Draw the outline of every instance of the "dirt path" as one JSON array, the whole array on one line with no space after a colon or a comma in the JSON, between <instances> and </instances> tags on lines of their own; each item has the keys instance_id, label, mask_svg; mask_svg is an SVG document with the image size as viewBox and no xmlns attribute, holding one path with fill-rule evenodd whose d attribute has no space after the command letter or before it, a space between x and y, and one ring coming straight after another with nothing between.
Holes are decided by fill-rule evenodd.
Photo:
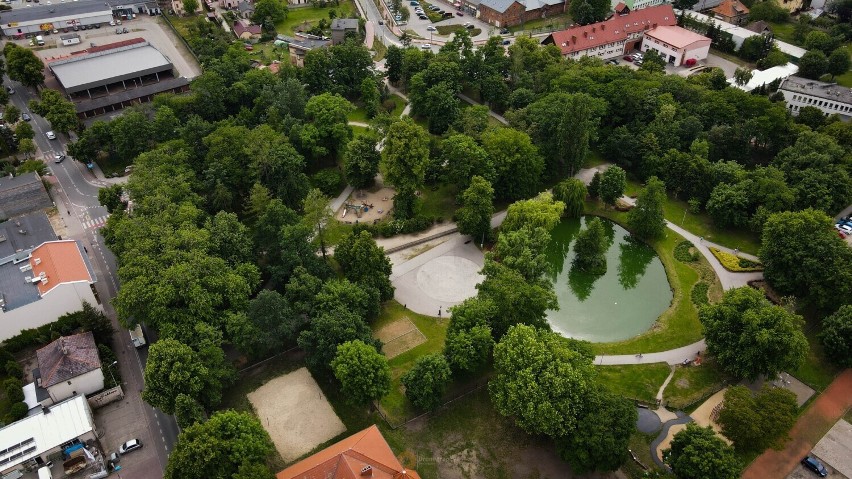
<instances>
[{"instance_id":1,"label":"dirt path","mask_svg":"<svg viewBox=\"0 0 852 479\"><path fill-rule=\"evenodd\" d=\"M742 479L757 479L785 477L790 471L794 469L801 459L807 455L813 447L832 426L852 405L852 369L846 369L842 374L838 376L799 419L790 432L791 439L782 450L778 451L770 449L757 458L743 473Z\"/></svg>"}]
</instances>

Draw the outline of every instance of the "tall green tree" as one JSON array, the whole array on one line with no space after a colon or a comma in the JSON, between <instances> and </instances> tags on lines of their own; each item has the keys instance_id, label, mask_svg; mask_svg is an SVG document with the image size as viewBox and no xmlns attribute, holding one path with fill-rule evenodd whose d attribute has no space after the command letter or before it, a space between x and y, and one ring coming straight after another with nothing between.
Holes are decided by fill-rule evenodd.
<instances>
[{"instance_id":1,"label":"tall green tree","mask_svg":"<svg viewBox=\"0 0 852 479\"><path fill-rule=\"evenodd\" d=\"M852 261L852 251L837 235L833 228L832 219L821 211L808 209L803 211L778 213L769 217L763 228L760 258L765 267L764 276L779 293L786 295L794 295L822 308L833 308L852 302L852 271L848 266Z\"/></svg>"},{"instance_id":2,"label":"tall green tree","mask_svg":"<svg viewBox=\"0 0 852 479\"><path fill-rule=\"evenodd\" d=\"M491 229L491 217L494 211L493 201L494 191L489 182L480 176L473 176L469 186L462 195L462 206L456 213L459 232L470 236L483 242L484 238L488 235Z\"/></svg>"},{"instance_id":3,"label":"tall green tree","mask_svg":"<svg viewBox=\"0 0 852 479\"><path fill-rule=\"evenodd\" d=\"M477 285L480 298L491 302L495 305L497 313L491 320L489 325L496 340L500 339L512 325L525 324L541 328L547 328L546 314L548 310L558 309L558 303L552 285L549 280L543 278L536 281L529 281L519 272L507 266L492 260L486 259L486 263L483 269L484 281Z\"/></svg>"},{"instance_id":4,"label":"tall green tree","mask_svg":"<svg viewBox=\"0 0 852 479\"><path fill-rule=\"evenodd\" d=\"M451 370L444 356L440 354L431 354L419 357L412 368L401 377L401 382L405 389L405 395L416 408L422 410L433 410L441 404L442 398L451 377Z\"/></svg>"},{"instance_id":5,"label":"tall green tree","mask_svg":"<svg viewBox=\"0 0 852 479\"><path fill-rule=\"evenodd\" d=\"M326 256L326 238L329 229L334 226L334 214L329 205L330 199L323 194L319 189L312 189L303 202L303 215L302 220L305 225L311 229L314 234L314 242L318 244L324 259Z\"/></svg>"},{"instance_id":6,"label":"tall green tree","mask_svg":"<svg viewBox=\"0 0 852 479\"><path fill-rule=\"evenodd\" d=\"M330 156L335 157L341 152L352 137L352 130L348 123L347 114L354 108L352 104L340 95L328 93L323 93L310 98L305 107L305 116L309 123L303 126L300 135L300 141L304 150L316 159L322 159Z\"/></svg>"},{"instance_id":7,"label":"tall green tree","mask_svg":"<svg viewBox=\"0 0 852 479\"><path fill-rule=\"evenodd\" d=\"M628 450L630 437L635 430L638 417L637 409L630 401L601 389L596 389L586 398L583 412L578 422L577 433L557 438L556 442L558 454L570 464L574 472L580 474L593 471L614 471L623 465L629 457Z\"/></svg>"},{"instance_id":8,"label":"tall green tree","mask_svg":"<svg viewBox=\"0 0 852 479\"><path fill-rule=\"evenodd\" d=\"M493 184L496 196L503 199L516 200L530 197L537 193L544 168L544 160L530 138L526 133L510 128L502 128L483 132L481 139L482 145L495 169L495 180Z\"/></svg>"},{"instance_id":9,"label":"tall green tree","mask_svg":"<svg viewBox=\"0 0 852 479\"><path fill-rule=\"evenodd\" d=\"M605 273L607 266L606 262L607 240L603 225L599 218L595 217L586 222L586 228L581 231L578 235L574 245L575 256L573 262L573 266L578 268L583 271L593 274L599 275Z\"/></svg>"},{"instance_id":10,"label":"tall green tree","mask_svg":"<svg viewBox=\"0 0 852 479\"><path fill-rule=\"evenodd\" d=\"M605 1L599 0L580 0L571 3L568 10L571 17L581 25L585 25L601 21L605 19L610 10L611 5Z\"/></svg>"},{"instance_id":11,"label":"tall green tree","mask_svg":"<svg viewBox=\"0 0 852 479\"><path fill-rule=\"evenodd\" d=\"M653 175L647 182L645 186L638 196L635 208L631 209L628 215L627 223L632 232L643 238L652 239L661 237L665 231L665 221L663 207L666 200L665 184Z\"/></svg>"},{"instance_id":12,"label":"tall green tree","mask_svg":"<svg viewBox=\"0 0 852 479\"><path fill-rule=\"evenodd\" d=\"M377 349L382 345L378 340L373 339L371 330L361 317L341 306L331 311L321 313L312 319L310 329L303 331L298 338L298 345L307 353L306 362L313 371L330 372L331 364L337 353L338 346L349 341L359 340L365 344L371 345Z\"/></svg>"},{"instance_id":13,"label":"tall green tree","mask_svg":"<svg viewBox=\"0 0 852 479\"><path fill-rule=\"evenodd\" d=\"M827 56L822 51L816 50L810 50L801 57L799 61L799 70L798 74L806 78L813 79L817 79L828 71L829 64Z\"/></svg>"},{"instance_id":14,"label":"tall green tree","mask_svg":"<svg viewBox=\"0 0 852 479\"><path fill-rule=\"evenodd\" d=\"M393 297L394 288L390 282L389 278L392 268L389 260L385 254L383 248L378 246L370 234L364 230L356 235L351 233L343 237L335 248L335 258L340 265L346 278L355 283L371 286L379 291L381 300L386 301Z\"/></svg>"},{"instance_id":15,"label":"tall green tree","mask_svg":"<svg viewBox=\"0 0 852 479\"><path fill-rule=\"evenodd\" d=\"M374 346L366 344L358 340L354 340L337 346L337 352L331 366L335 376L341 384L341 390L349 404L358 405L380 399L390 391L391 381L390 369L387 358L383 355L377 352Z\"/></svg>"},{"instance_id":16,"label":"tall green tree","mask_svg":"<svg viewBox=\"0 0 852 479\"><path fill-rule=\"evenodd\" d=\"M226 319L226 329L231 340L240 351L254 358L264 358L283 350L284 345L294 340L302 320L291 307L287 299L278 292L264 289L250 302L246 312L235 314Z\"/></svg>"},{"instance_id":17,"label":"tall green tree","mask_svg":"<svg viewBox=\"0 0 852 479\"><path fill-rule=\"evenodd\" d=\"M843 367L852 367L852 305L844 305L831 315L823 319L823 330L820 334L820 338L826 353L829 360Z\"/></svg>"},{"instance_id":18,"label":"tall green tree","mask_svg":"<svg viewBox=\"0 0 852 479\"><path fill-rule=\"evenodd\" d=\"M10 79L17 81L28 87L35 88L41 86L44 82L44 74L45 64L33 51L19 46L10 42L4 48L4 53L6 60L6 71Z\"/></svg>"},{"instance_id":19,"label":"tall green tree","mask_svg":"<svg viewBox=\"0 0 852 479\"><path fill-rule=\"evenodd\" d=\"M684 431L677 432L672 440L667 463L678 478L683 479L739 479L742 467L732 448L720 439L710 427L703 428L694 423L689 423Z\"/></svg>"},{"instance_id":20,"label":"tall green tree","mask_svg":"<svg viewBox=\"0 0 852 479\"><path fill-rule=\"evenodd\" d=\"M553 194L555 199L565 204L563 215L569 218L577 218L582 214L585 204L585 200L588 193L586 185L581 180L574 178L570 178L557 184L553 189Z\"/></svg>"},{"instance_id":21,"label":"tall green tree","mask_svg":"<svg viewBox=\"0 0 852 479\"><path fill-rule=\"evenodd\" d=\"M773 377L781 371L796 369L804 360L808 350L808 344L802 329L803 321L801 317L769 302L761 291L746 287L727 290L719 303L703 307L698 314L704 329L708 352L716 357L722 369L735 377L753 380L762 375Z\"/></svg>"},{"instance_id":22,"label":"tall green tree","mask_svg":"<svg viewBox=\"0 0 852 479\"><path fill-rule=\"evenodd\" d=\"M195 424L182 431L169 458L164 477L168 479L234 479L238 477L249 478L239 475L247 465L262 471L266 468L265 462L274 449L268 433L264 430L257 418L250 413L228 410L215 413L208 421ZM268 470L263 476L250 476L254 478L268 477Z\"/></svg>"},{"instance_id":23,"label":"tall green tree","mask_svg":"<svg viewBox=\"0 0 852 479\"><path fill-rule=\"evenodd\" d=\"M846 47L839 47L831 52L827 60L827 71L832 75L832 79L837 76L846 73L850 68L850 56Z\"/></svg>"},{"instance_id":24,"label":"tall green tree","mask_svg":"<svg viewBox=\"0 0 852 479\"><path fill-rule=\"evenodd\" d=\"M386 56L386 65L388 77L388 81L392 84L397 84L400 80L402 76L403 58L403 49L402 49L395 45L391 44L388 48Z\"/></svg>"},{"instance_id":25,"label":"tall green tree","mask_svg":"<svg viewBox=\"0 0 852 479\"><path fill-rule=\"evenodd\" d=\"M517 201L509 206L506 217L501 226L501 231L511 231L520 229L526 226L533 227L542 227L549 233L559 222L565 207L564 203L554 199L554 195L549 192L544 192L533 198L527 200Z\"/></svg>"},{"instance_id":26,"label":"tall green tree","mask_svg":"<svg viewBox=\"0 0 852 479\"><path fill-rule=\"evenodd\" d=\"M145 387L142 393L142 398L151 405L169 414L174 414L177 397L182 394L197 400L205 386L205 379L209 373L208 369L203 365L195 352L188 346L172 339L163 339L151 345L144 373Z\"/></svg>"},{"instance_id":27,"label":"tall green tree","mask_svg":"<svg viewBox=\"0 0 852 479\"><path fill-rule=\"evenodd\" d=\"M389 127L382 155L382 161L381 165L385 180L394 186L397 190L394 199L394 216L404 219L413 217L416 213L418 197L414 193L424 185L426 170L429 159L429 138L427 133L410 118L406 116L395 122Z\"/></svg>"},{"instance_id":28,"label":"tall green tree","mask_svg":"<svg viewBox=\"0 0 852 479\"><path fill-rule=\"evenodd\" d=\"M557 333L524 325L517 325L510 328L494 349L494 363L495 375L489 384L489 392L495 409L503 416L512 417L520 428L531 434L543 434L553 437L561 437L574 433L577 429L586 399L593 386L592 381L594 371L590 360L568 346Z\"/></svg>"},{"instance_id":29,"label":"tall green tree","mask_svg":"<svg viewBox=\"0 0 852 479\"><path fill-rule=\"evenodd\" d=\"M494 181L495 175L494 168L484 149L478 145L472 137L462 134L456 134L449 137L441 142L441 157L446 167L446 173L448 180L456 185L461 192L467 189L473 176L478 176L490 182Z\"/></svg>"},{"instance_id":30,"label":"tall green tree","mask_svg":"<svg viewBox=\"0 0 852 479\"><path fill-rule=\"evenodd\" d=\"M550 269L549 263L545 254L551 240L551 236L545 228L527 225L517 230L501 232L498 240L493 251L489 253L491 258L516 271L529 281L534 282L540 280Z\"/></svg>"},{"instance_id":31,"label":"tall green tree","mask_svg":"<svg viewBox=\"0 0 852 479\"><path fill-rule=\"evenodd\" d=\"M450 367L455 373L470 373L478 370L488 363L494 344L490 327L483 323L466 329L458 328L448 331L443 352Z\"/></svg>"},{"instance_id":32,"label":"tall green tree","mask_svg":"<svg viewBox=\"0 0 852 479\"><path fill-rule=\"evenodd\" d=\"M78 121L75 105L70 101L64 98L57 90L45 89L40 92L40 101L31 100L29 106L30 110L44 117L55 131L66 133L77 129Z\"/></svg>"},{"instance_id":33,"label":"tall green tree","mask_svg":"<svg viewBox=\"0 0 852 479\"><path fill-rule=\"evenodd\" d=\"M746 386L732 386L725 392L723 405L718 418L723 434L733 442L736 450L744 452L759 452L771 447L780 448L787 439L787 433L796 421L798 407L795 393L783 388L764 388L754 396Z\"/></svg>"},{"instance_id":34,"label":"tall green tree","mask_svg":"<svg viewBox=\"0 0 852 479\"><path fill-rule=\"evenodd\" d=\"M358 135L349 142L344 153L344 174L349 184L356 189L363 189L372 185L378 172L381 159L381 155L377 148L378 139L373 135Z\"/></svg>"},{"instance_id":35,"label":"tall green tree","mask_svg":"<svg viewBox=\"0 0 852 479\"><path fill-rule=\"evenodd\" d=\"M279 0L258 0L254 6L254 12L252 15L252 20L255 24L262 25L268 31L273 32L275 29L275 25L286 19L288 11L286 2Z\"/></svg>"},{"instance_id":36,"label":"tall green tree","mask_svg":"<svg viewBox=\"0 0 852 479\"><path fill-rule=\"evenodd\" d=\"M620 166L612 166L601 175L599 193L600 197L607 205L614 206L619 198L623 195L623 192L626 185L626 173Z\"/></svg>"}]
</instances>

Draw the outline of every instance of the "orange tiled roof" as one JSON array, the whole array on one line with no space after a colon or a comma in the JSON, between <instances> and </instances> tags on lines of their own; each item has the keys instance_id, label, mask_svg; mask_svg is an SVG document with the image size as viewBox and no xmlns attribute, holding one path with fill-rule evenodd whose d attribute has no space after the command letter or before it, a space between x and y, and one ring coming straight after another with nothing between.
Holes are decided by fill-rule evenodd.
<instances>
[{"instance_id":1,"label":"orange tiled roof","mask_svg":"<svg viewBox=\"0 0 852 479\"><path fill-rule=\"evenodd\" d=\"M582 26L576 26L565 30L553 32L543 43L553 43L559 47L563 55L611 43L625 41L630 34L639 33L660 26L671 26L676 25L677 19L671 4L663 4L633 11L621 15L617 14L604 21Z\"/></svg>"},{"instance_id":2,"label":"orange tiled roof","mask_svg":"<svg viewBox=\"0 0 852 479\"><path fill-rule=\"evenodd\" d=\"M93 278L85 262L77 242L72 240L46 242L34 249L31 254L30 262L34 276L39 276L44 272L46 280L36 284L40 293L43 296L62 283L82 281L93 282Z\"/></svg>"},{"instance_id":3,"label":"orange tiled roof","mask_svg":"<svg viewBox=\"0 0 852 479\"><path fill-rule=\"evenodd\" d=\"M373 425L287 468L276 475L277 479L355 479L364 478L387 479L420 479L418 474L412 470L406 470L397 459L377 427ZM367 465L371 468L369 473L362 474L361 472Z\"/></svg>"},{"instance_id":4,"label":"orange tiled roof","mask_svg":"<svg viewBox=\"0 0 852 479\"><path fill-rule=\"evenodd\" d=\"M751 11L747 7L738 0L723 0L720 4L711 10L719 15L731 18L747 14Z\"/></svg>"}]
</instances>

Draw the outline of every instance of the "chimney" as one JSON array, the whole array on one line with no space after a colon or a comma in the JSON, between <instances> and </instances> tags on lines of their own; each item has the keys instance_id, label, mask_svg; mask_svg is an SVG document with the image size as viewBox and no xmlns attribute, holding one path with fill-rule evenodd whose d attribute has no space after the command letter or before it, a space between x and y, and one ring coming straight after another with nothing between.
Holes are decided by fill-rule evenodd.
<instances>
[{"instance_id":1,"label":"chimney","mask_svg":"<svg viewBox=\"0 0 852 479\"><path fill-rule=\"evenodd\" d=\"M584 38L587 38L588 36L588 32L584 31L583 34Z\"/></svg>"},{"instance_id":2,"label":"chimney","mask_svg":"<svg viewBox=\"0 0 852 479\"><path fill-rule=\"evenodd\" d=\"M602 23L601 26L601 30L604 31L605 31L605 24Z\"/></svg>"},{"instance_id":3,"label":"chimney","mask_svg":"<svg viewBox=\"0 0 852 479\"><path fill-rule=\"evenodd\" d=\"M571 41L572 43L576 43L577 39L578 38L574 35L571 36Z\"/></svg>"},{"instance_id":4,"label":"chimney","mask_svg":"<svg viewBox=\"0 0 852 479\"><path fill-rule=\"evenodd\" d=\"M361 468L360 475L363 477L371 477L372 475L372 467L369 465L367 465Z\"/></svg>"},{"instance_id":5,"label":"chimney","mask_svg":"<svg viewBox=\"0 0 852 479\"><path fill-rule=\"evenodd\" d=\"M64 338L59 338L60 345L63 355L67 356L69 352L67 346L65 345Z\"/></svg>"},{"instance_id":6,"label":"chimney","mask_svg":"<svg viewBox=\"0 0 852 479\"><path fill-rule=\"evenodd\" d=\"M592 29L593 34L596 30L596 28L594 25L592 28Z\"/></svg>"}]
</instances>

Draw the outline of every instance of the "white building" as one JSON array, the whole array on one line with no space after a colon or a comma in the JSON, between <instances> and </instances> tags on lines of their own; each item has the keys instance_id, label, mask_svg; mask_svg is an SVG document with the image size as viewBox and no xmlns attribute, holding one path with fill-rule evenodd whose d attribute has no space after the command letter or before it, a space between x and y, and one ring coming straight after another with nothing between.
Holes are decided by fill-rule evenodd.
<instances>
[{"instance_id":1,"label":"white building","mask_svg":"<svg viewBox=\"0 0 852 479\"><path fill-rule=\"evenodd\" d=\"M707 58L711 43L711 39L677 26L659 26L644 33L641 49L644 53L650 50L656 51L668 63L677 67L689 60L701 61Z\"/></svg>"},{"instance_id":2,"label":"white building","mask_svg":"<svg viewBox=\"0 0 852 479\"><path fill-rule=\"evenodd\" d=\"M684 12L686 16L705 23L713 22L723 32L730 34L736 47L740 48L745 39L760 34L760 33L752 31L740 26L725 22L719 20L703 14L691 11ZM802 48L776 39L775 44L779 50L794 58L800 58L808 51Z\"/></svg>"},{"instance_id":3,"label":"white building","mask_svg":"<svg viewBox=\"0 0 852 479\"><path fill-rule=\"evenodd\" d=\"M818 108L826 115L837 114L843 119L848 121L852 116L852 89L832 83L827 83L794 76L790 76L781 83L779 90L783 94L789 111L794 115L798 115L800 109L806 106Z\"/></svg>"},{"instance_id":4,"label":"white building","mask_svg":"<svg viewBox=\"0 0 852 479\"><path fill-rule=\"evenodd\" d=\"M25 329L32 329L55 321L62 315L81 310L85 302L101 309L94 291L95 275L81 244L73 240L45 241L34 248L26 244L7 252L5 257L0 257L0 341L15 336ZM25 230L23 237L29 236ZM18 235L13 230L11 235ZM0 242L1 249L5 242Z\"/></svg>"},{"instance_id":5,"label":"white building","mask_svg":"<svg viewBox=\"0 0 852 479\"><path fill-rule=\"evenodd\" d=\"M748 92L765 85L768 85L777 80L785 79L791 75L795 75L798 71L798 66L792 63L787 63L786 65L778 66L763 70L753 70L751 79L744 85L738 85L734 78L727 79L728 83L732 86Z\"/></svg>"},{"instance_id":6,"label":"white building","mask_svg":"<svg viewBox=\"0 0 852 479\"><path fill-rule=\"evenodd\" d=\"M0 476L7 478L22 477L17 471L39 467L52 460L54 477L62 477L62 451L96 439L97 433L91 410L85 396L79 395L50 407L46 407L20 420L0 429Z\"/></svg>"},{"instance_id":7,"label":"white building","mask_svg":"<svg viewBox=\"0 0 852 479\"><path fill-rule=\"evenodd\" d=\"M91 332L85 332L74 335L61 337L37 351L38 369L33 371L33 375L36 380L36 387L45 389L50 399L55 403L79 394L88 395L104 389L104 377L96 343ZM44 406L43 401L38 402Z\"/></svg>"}]
</instances>

